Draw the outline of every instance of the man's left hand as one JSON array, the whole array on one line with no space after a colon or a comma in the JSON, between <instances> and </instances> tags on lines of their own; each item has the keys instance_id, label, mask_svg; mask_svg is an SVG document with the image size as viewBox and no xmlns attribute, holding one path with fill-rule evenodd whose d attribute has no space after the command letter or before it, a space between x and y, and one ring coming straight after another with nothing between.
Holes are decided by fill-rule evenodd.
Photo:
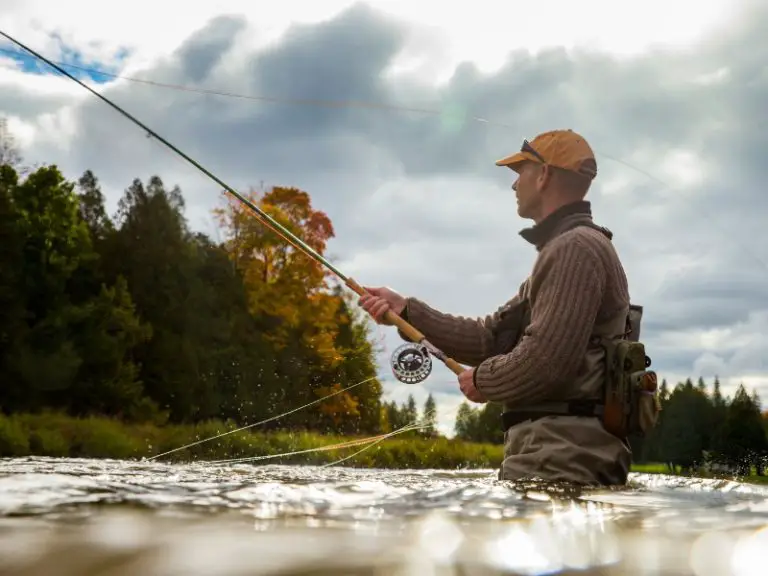
<instances>
[{"instance_id":1,"label":"man's left hand","mask_svg":"<svg viewBox=\"0 0 768 576\"><path fill-rule=\"evenodd\" d=\"M463 371L458 377L459 385L462 392L470 401L477 403L486 403L487 399L479 392L475 386L473 379L475 368Z\"/></svg>"}]
</instances>

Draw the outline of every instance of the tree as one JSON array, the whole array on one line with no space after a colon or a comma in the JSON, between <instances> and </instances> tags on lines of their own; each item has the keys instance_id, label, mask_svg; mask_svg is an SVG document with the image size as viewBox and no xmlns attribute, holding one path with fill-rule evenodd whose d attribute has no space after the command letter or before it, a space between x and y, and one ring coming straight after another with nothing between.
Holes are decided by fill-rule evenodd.
<instances>
[{"instance_id":1,"label":"tree","mask_svg":"<svg viewBox=\"0 0 768 576\"><path fill-rule=\"evenodd\" d=\"M711 406L705 392L699 387L695 387L690 377L684 383L678 384L663 406L664 415L662 432L658 439L657 454L672 470L679 466L686 472L703 463L705 450L709 447L710 433L710 412Z\"/></svg>"},{"instance_id":2,"label":"tree","mask_svg":"<svg viewBox=\"0 0 768 576\"><path fill-rule=\"evenodd\" d=\"M429 393L424 405L423 411L422 424L426 427L422 430L422 434L428 437L433 437L437 436L437 407L433 395Z\"/></svg>"},{"instance_id":3,"label":"tree","mask_svg":"<svg viewBox=\"0 0 768 576\"><path fill-rule=\"evenodd\" d=\"M2 349L3 384L0 400L5 409L34 411L44 407L64 409L74 414L97 413L133 416L153 410L144 400L136 366L131 357L134 347L146 334L147 328L135 317L132 300L124 283L111 288L95 281L91 266L99 257L93 248L89 231L79 212L79 202L72 183L67 182L55 166L40 168L21 180L13 168L6 164L2 169L0 192L0 227L8 244L3 253L4 264L10 267L0 278L4 302L5 325L14 330L5 334Z\"/></svg>"},{"instance_id":4,"label":"tree","mask_svg":"<svg viewBox=\"0 0 768 576\"><path fill-rule=\"evenodd\" d=\"M145 187L137 178L125 191L119 203L118 226L114 239L106 248L112 252L104 255L104 265L108 279L114 282L119 275L124 277L141 316L152 325L153 338L138 347L136 354L141 366L141 377L148 395L177 422L191 421L216 414L218 406L212 389L201 380L201 348L194 339L199 335L190 328L198 325L200 311L194 309L193 291L199 284L196 280L195 250L183 214L184 202L178 187L168 191L159 177L153 176Z\"/></svg>"},{"instance_id":5,"label":"tree","mask_svg":"<svg viewBox=\"0 0 768 576\"><path fill-rule=\"evenodd\" d=\"M26 301L24 297L25 285L23 269L24 255L24 238L22 232L22 216L16 208L13 198L19 175L8 164L0 166L0 383L0 408L8 409L20 404L23 389L10 368L11 360L21 352L19 336L26 330Z\"/></svg>"},{"instance_id":6,"label":"tree","mask_svg":"<svg viewBox=\"0 0 768 576\"><path fill-rule=\"evenodd\" d=\"M419 418L419 414L417 406L413 394L408 394L407 402L403 410L403 417L409 424L413 424L418 422Z\"/></svg>"},{"instance_id":7,"label":"tree","mask_svg":"<svg viewBox=\"0 0 768 576\"><path fill-rule=\"evenodd\" d=\"M66 404L69 388L73 385L83 359L70 338L72 322L80 314L69 292L70 284L83 260L87 260L92 253L87 229L80 219L72 184L68 183L54 165L39 169L12 187L12 201L19 217L18 225L23 244L23 263L20 273L23 279L24 290L21 304L25 310L25 325L16 336L17 344L15 355L7 361L12 381L24 390L24 400L18 408L30 409L42 403Z\"/></svg>"},{"instance_id":8,"label":"tree","mask_svg":"<svg viewBox=\"0 0 768 576\"><path fill-rule=\"evenodd\" d=\"M476 434L477 411L470 406L465 400L458 407L455 423L455 434L458 439L466 441L474 441Z\"/></svg>"},{"instance_id":9,"label":"tree","mask_svg":"<svg viewBox=\"0 0 768 576\"><path fill-rule=\"evenodd\" d=\"M717 450L718 458L734 469L741 475L748 475L752 466L756 466L762 472L762 460L768 453L768 442L762 422L760 411L759 398L750 396L746 391L743 385L739 385L735 395L729 406L723 428L722 441Z\"/></svg>"},{"instance_id":10,"label":"tree","mask_svg":"<svg viewBox=\"0 0 768 576\"><path fill-rule=\"evenodd\" d=\"M285 347L298 331L304 345L314 348L316 353L329 361L339 358L333 346L333 323L339 302L328 290L328 273L323 267L276 234L241 202L225 194L226 203L224 208L214 210L226 236L225 245L237 268L242 272L248 295L250 312L260 318L271 319L269 338L277 347ZM244 196L318 253L323 254L327 243L334 235L333 226L325 213L312 208L310 195L295 188L275 187L261 196L253 190ZM305 319L313 319L310 325Z\"/></svg>"},{"instance_id":11,"label":"tree","mask_svg":"<svg viewBox=\"0 0 768 576\"><path fill-rule=\"evenodd\" d=\"M339 301L335 321L337 329L334 346L342 360L329 371L325 379L333 385L318 388L317 393L321 395L352 386L366 380L369 382L338 395L335 411L343 414L343 424L337 420L335 426L335 430L342 430L348 433L376 433L381 431L381 399L382 387L376 376L377 372L374 360L374 347L369 338L369 325L366 317L350 305L341 288L337 286L333 290L333 294ZM325 404L320 408L327 413L331 406Z\"/></svg>"},{"instance_id":12,"label":"tree","mask_svg":"<svg viewBox=\"0 0 768 576\"><path fill-rule=\"evenodd\" d=\"M118 415L130 420L143 420L154 419L158 414L157 405L143 395L143 387L139 378L140 366L130 357L137 345L151 339L151 327L138 318L124 278L120 277L111 289L103 286L96 297L89 301L72 320L73 343L81 353L81 363L76 377L68 393L68 410L75 415L97 414Z\"/></svg>"},{"instance_id":13,"label":"tree","mask_svg":"<svg viewBox=\"0 0 768 576\"><path fill-rule=\"evenodd\" d=\"M331 285L331 276L325 268L272 231L259 217L237 200L225 195L225 206L215 211L225 238L224 245L234 266L242 276L250 314L257 319L265 338L278 354L276 372L279 381L267 393L273 405L290 399L298 401L329 397L307 414L292 416L285 421L293 426L302 426L349 433L374 432L380 429L382 417L381 386L376 380L347 392L342 389L375 376L374 350L368 339L367 323L347 304L339 286ZM274 187L266 193L248 192L248 199L322 256L334 232L332 224L326 214L313 208L309 194L295 188ZM387 420L392 424L396 419L393 413Z\"/></svg>"}]
</instances>

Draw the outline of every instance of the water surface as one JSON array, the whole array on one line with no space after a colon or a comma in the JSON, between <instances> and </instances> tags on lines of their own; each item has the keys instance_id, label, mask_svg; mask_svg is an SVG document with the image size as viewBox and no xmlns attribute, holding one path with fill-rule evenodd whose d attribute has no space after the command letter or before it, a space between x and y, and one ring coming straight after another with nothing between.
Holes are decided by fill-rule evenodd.
<instances>
[{"instance_id":1,"label":"water surface","mask_svg":"<svg viewBox=\"0 0 768 576\"><path fill-rule=\"evenodd\" d=\"M403 471L303 466L180 464L79 459L23 458L0 460L0 575L238 575L253 574L286 575L353 574L376 575L627 574L765 575L768 571L768 488L719 480L633 474L629 488L580 492L496 481L496 471Z\"/></svg>"}]
</instances>

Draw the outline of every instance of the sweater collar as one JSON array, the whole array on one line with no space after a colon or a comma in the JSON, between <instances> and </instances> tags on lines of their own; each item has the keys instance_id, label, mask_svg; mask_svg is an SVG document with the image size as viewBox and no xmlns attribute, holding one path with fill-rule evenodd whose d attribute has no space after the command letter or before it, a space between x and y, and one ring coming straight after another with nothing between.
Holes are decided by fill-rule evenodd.
<instances>
[{"instance_id":1,"label":"sweater collar","mask_svg":"<svg viewBox=\"0 0 768 576\"><path fill-rule=\"evenodd\" d=\"M527 241L535 246L539 252L548 242L561 233L563 229L578 222L586 222L590 223L593 222L590 202L586 201L577 201L572 203L565 205L553 212L540 222L532 227L526 228L520 231L520 235Z\"/></svg>"}]
</instances>

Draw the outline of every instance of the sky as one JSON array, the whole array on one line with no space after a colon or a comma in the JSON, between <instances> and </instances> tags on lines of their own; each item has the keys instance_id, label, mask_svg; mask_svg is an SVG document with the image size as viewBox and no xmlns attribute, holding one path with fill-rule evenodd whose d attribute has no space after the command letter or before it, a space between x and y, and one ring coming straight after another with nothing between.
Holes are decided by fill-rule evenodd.
<instances>
[{"instance_id":1,"label":"sky","mask_svg":"<svg viewBox=\"0 0 768 576\"><path fill-rule=\"evenodd\" d=\"M531 223L516 216L512 172L493 163L518 149L523 139L554 128L571 128L583 134L595 148L600 172L589 195L596 221L612 230L629 279L632 301L644 307L642 335L657 371L672 384L689 377L719 378L728 394L741 382L768 398L768 197L765 193L768 145L768 6L752 0L694 2L673 0L499 3L482 0L434 9L431 2L377 0L361 3L326 0L303 3L285 0L265 11L252 2L234 0L185 5L137 0L124 4L84 1L3 0L0 29L53 60L122 76L251 97L236 98L161 87L68 68L236 188L280 185L302 187L332 219L337 233L327 253L343 272L365 285L387 285L447 312L468 316L487 315L513 295L535 262L535 250L517 234ZM220 202L217 186L75 83L49 72L6 40L0 41L0 114L6 116L27 163L56 163L72 180L90 168L102 183L111 212L131 180L158 174L166 184L183 188L191 227L218 237L211 211ZM438 362L430 378L419 386L396 383L387 367L388 356L401 342L393 328L377 327L374 336L383 344L379 360L387 398L403 402L411 392L421 406L430 391L437 401L440 430L450 435L461 396L455 376ZM297 105L291 100L337 100L378 105Z\"/></svg>"}]
</instances>

